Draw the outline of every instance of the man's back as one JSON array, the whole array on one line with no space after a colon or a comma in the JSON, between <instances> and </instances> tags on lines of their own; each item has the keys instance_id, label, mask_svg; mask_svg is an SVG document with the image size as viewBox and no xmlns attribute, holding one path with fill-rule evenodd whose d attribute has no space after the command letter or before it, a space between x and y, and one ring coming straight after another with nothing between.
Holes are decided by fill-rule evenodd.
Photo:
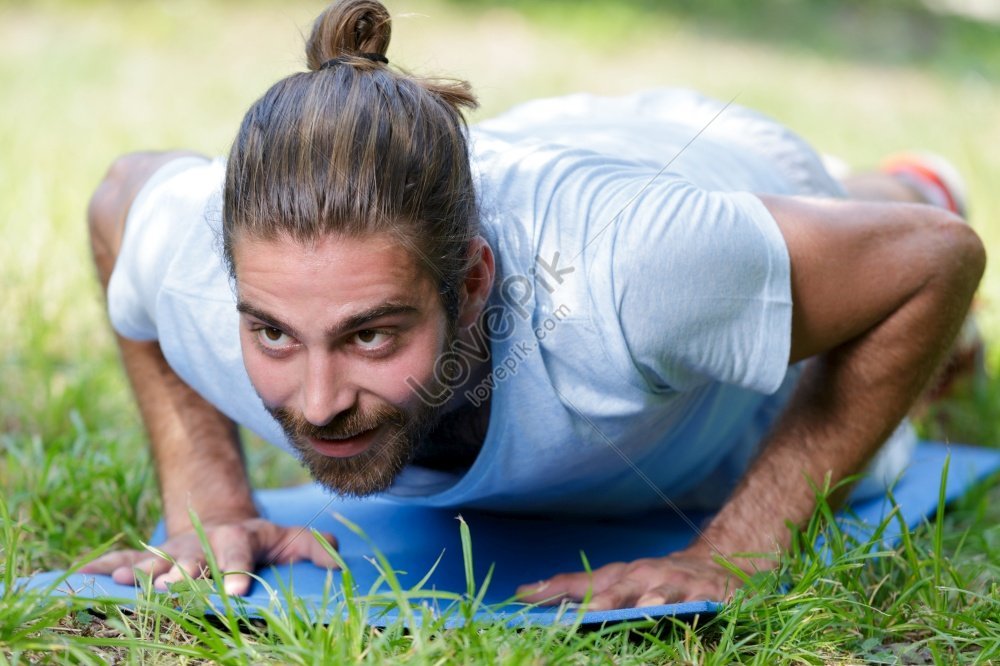
<instances>
[{"instance_id":1,"label":"man's back","mask_svg":"<svg viewBox=\"0 0 1000 666\"><path fill-rule=\"evenodd\" d=\"M493 372L467 396L475 405L490 395L491 424L477 462L466 475L414 469L402 473L390 493L423 503L471 505L503 510L544 510L621 513L658 504L656 493L631 471L619 452L640 465L653 485L681 494L710 476L721 498L742 471L792 383L785 380L790 303L785 248L771 218L752 195L712 193L703 189L839 193L807 146L785 129L742 108L724 105L687 91L656 91L615 99L580 96L530 103L472 130L472 149L478 172L483 231L498 256L498 278L492 302L507 315L492 333ZM252 390L239 350L234 294L219 253L221 163L174 163L136 201L122 254L138 261L118 266L109 291L110 316L120 331L134 338L157 337L167 359L183 379L226 414L275 444L287 446L285 437ZM784 386L779 397L764 397Z\"/></svg>"}]
</instances>

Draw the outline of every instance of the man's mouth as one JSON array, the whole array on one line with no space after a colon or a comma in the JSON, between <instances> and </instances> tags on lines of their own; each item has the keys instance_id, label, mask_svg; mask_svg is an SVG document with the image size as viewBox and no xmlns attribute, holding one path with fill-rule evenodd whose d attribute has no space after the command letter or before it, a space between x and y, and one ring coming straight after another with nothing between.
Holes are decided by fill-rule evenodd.
<instances>
[{"instance_id":1,"label":"man's mouth","mask_svg":"<svg viewBox=\"0 0 1000 666\"><path fill-rule=\"evenodd\" d=\"M341 458L355 456L365 451L370 446L381 426L378 426L369 430L359 432L347 437L325 438L310 437L306 438L311 447L318 453L325 456Z\"/></svg>"}]
</instances>

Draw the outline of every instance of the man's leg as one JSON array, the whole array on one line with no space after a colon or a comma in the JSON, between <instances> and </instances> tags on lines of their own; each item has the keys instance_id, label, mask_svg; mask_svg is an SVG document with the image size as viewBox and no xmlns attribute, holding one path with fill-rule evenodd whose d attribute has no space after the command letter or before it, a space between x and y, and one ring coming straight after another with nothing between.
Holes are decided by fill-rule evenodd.
<instances>
[{"instance_id":1,"label":"man's leg","mask_svg":"<svg viewBox=\"0 0 1000 666\"><path fill-rule=\"evenodd\" d=\"M884 172L875 171L849 175L839 180L851 199L874 201L888 201L918 203L929 203L921 194L895 176Z\"/></svg>"},{"instance_id":2,"label":"man's leg","mask_svg":"<svg viewBox=\"0 0 1000 666\"><path fill-rule=\"evenodd\" d=\"M960 174L951 163L939 155L923 152L893 154L882 161L879 171L844 176L841 180L850 197L854 199L925 203L949 210L963 218L967 218L966 194L964 181ZM832 166L846 170L846 165L840 164L838 160L833 160Z\"/></svg>"}]
</instances>

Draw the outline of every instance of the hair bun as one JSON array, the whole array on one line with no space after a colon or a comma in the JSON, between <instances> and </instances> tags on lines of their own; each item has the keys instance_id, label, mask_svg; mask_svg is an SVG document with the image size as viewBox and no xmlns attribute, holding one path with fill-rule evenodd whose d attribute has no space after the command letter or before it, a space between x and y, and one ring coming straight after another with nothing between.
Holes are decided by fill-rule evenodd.
<instances>
[{"instance_id":1,"label":"hair bun","mask_svg":"<svg viewBox=\"0 0 1000 666\"><path fill-rule=\"evenodd\" d=\"M310 70L318 70L326 61L343 56L355 56L363 53L385 55L391 36L391 17L386 7L376 0L340 0L331 4L317 17L306 46L307 63Z\"/></svg>"}]
</instances>

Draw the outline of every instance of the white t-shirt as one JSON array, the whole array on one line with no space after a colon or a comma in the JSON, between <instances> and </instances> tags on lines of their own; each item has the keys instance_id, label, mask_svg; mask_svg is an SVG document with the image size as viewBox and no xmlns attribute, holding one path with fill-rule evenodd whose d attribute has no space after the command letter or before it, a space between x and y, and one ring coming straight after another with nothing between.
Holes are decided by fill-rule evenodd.
<instances>
[{"instance_id":1,"label":"white t-shirt","mask_svg":"<svg viewBox=\"0 0 1000 666\"><path fill-rule=\"evenodd\" d=\"M483 232L497 255L498 273L492 303L509 311L509 331L494 339L490 425L480 455L465 474L452 474L410 466L388 492L403 501L435 506L468 506L508 511L619 514L662 505L664 493L675 501L720 502L739 476L789 395L796 376L787 370L791 323L789 258L775 221L753 192L841 196L841 189L826 173L815 153L789 130L753 112L680 90L657 90L615 99L579 95L529 103L471 129L471 147L483 214ZM234 293L221 256L221 185L225 164L184 158L164 166L139 194L129 214L121 253L109 286L109 310L114 327L127 338L158 339L167 360L182 379L231 418L280 447L288 442L253 390L241 361Z\"/></svg>"}]
</instances>

